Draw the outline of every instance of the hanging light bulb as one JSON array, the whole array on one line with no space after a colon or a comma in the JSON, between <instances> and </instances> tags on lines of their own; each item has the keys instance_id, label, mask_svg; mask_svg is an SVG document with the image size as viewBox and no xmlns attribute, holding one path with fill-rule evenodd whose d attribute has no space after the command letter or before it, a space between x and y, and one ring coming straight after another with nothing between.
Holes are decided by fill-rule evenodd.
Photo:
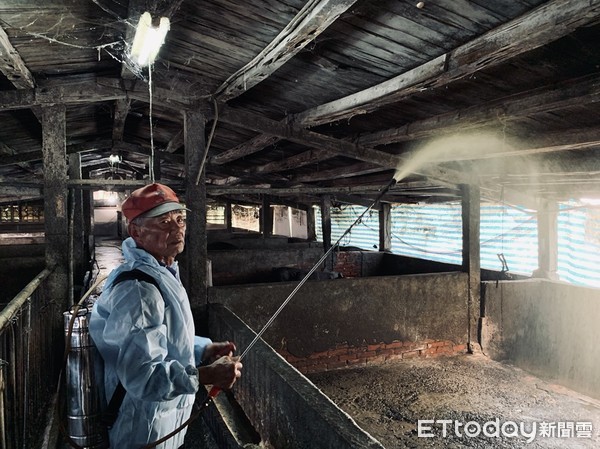
<instances>
[{"instance_id":1,"label":"hanging light bulb","mask_svg":"<svg viewBox=\"0 0 600 449\"><path fill-rule=\"evenodd\" d=\"M144 12L140 18L136 28L136 32L131 49L130 57L135 62L142 67L148 66L154 62L161 46L164 42L166 35L170 28L170 22L168 17L161 17L158 28L152 25L152 18L149 12Z\"/></svg>"},{"instance_id":2,"label":"hanging light bulb","mask_svg":"<svg viewBox=\"0 0 600 449\"><path fill-rule=\"evenodd\" d=\"M122 159L120 155L112 153L108 158L110 164L113 165L120 163Z\"/></svg>"}]
</instances>

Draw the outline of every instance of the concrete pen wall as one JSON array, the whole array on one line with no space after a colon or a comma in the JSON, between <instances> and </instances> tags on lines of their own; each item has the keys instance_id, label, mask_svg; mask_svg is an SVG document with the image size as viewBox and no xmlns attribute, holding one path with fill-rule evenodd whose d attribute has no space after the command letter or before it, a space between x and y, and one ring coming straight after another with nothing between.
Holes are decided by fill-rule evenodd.
<instances>
[{"instance_id":1,"label":"concrete pen wall","mask_svg":"<svg viewBox=\"0 0 600 449\"><path fill-rule=\"evenodd\" d=\"M467 335L467 275L463 273L431 274L308 281L298 292L264 335L264 339L275 349L303 372L318 371L365 363L380 362L390 359L447 354L465 351ZM295 287L297 282L213 287L209 289L209 302L224 304L253 329L259 331Z\"/></svg>"},{"instance_id":2,"label":"concrete pen wall","mask_svg":"<svg viewBox=\"0 0 600 449\"><path fill-rule=\"evenodd\" d=\"M485 316L482 331L482 345L485 353L498 360L505 360L543 378L551 380L584 394L600 399L600 346L598 342L598 320L600 316L600 289L573 286L565 283L542 280L483 283L482 296Z\"/></svg>"}]
</instances>

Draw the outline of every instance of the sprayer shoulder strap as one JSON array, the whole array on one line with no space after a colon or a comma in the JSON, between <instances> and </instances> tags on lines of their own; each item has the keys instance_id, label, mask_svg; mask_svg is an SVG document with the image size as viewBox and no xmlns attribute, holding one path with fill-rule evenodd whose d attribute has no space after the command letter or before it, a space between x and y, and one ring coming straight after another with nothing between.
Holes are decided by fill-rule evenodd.
<instances>
[{"instance_id":1,"label":"sprayer shoulder strap","mask_svg":"<svg viewBox=\"0 0 600 449\"><path fill-rule=\"evenodd\" d=\"M109 427L113 425L118 416L119 410L125 396L126 391L121 382L119 382L105 410L102 418L104 423ZM147 282L153 284L160 291L159 285L155 278L148 274L140 270L134 269L134 270L122 272L115 279L112 284L113 286L121 282L128 280L135 280Z\"/></svg>"},{"instance_id":2,"label":"sprayer shoulder strap","mask_svg":"<svg viewBox=\"0 0 600 449\"><path fill-rule=\"evenodd\" d=\"M159 285L156 279L152 276L143 271L137 269L133 269L135 270L125 271L120 273L114 280L112 284L113 286L124 281L131 280L135 280L147 282L152 284L157 287L161 291Z\"/></svg>"}]
</instances>

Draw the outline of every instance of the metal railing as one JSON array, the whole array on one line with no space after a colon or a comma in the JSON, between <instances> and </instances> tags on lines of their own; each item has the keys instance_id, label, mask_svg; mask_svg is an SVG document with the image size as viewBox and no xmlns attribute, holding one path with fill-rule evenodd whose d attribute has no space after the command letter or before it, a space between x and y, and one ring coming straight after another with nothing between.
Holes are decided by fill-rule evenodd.
<instances>
[{"instance_id":1,"label":"metal railing","mask_svg":"<svg viewBox=\"0 0 600 449\"><path fill-rule=\"evenodd\" d=\"M61 301L56 301L49 297L48 278L52 271L44 268L0 313L0 449L21 449L39 447L44 436L45 424L59 380L64 344L62 333L62 318Z\"/></svg>"}]
</instances>

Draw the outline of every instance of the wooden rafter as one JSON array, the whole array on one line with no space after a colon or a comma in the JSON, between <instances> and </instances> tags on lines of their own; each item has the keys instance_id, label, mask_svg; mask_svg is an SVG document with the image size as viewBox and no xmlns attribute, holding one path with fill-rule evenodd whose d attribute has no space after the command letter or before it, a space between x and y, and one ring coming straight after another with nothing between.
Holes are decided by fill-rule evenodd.
<instances>
[{"instance_id":1,"label":"wooden rafter","mask_svg":"<svg viewBox=\"0 0 600 449\"><path fill-rule=\"evenodd\" d=\"M312 126L349 118L355 115L371 112L386 105L396 102L424 90L439 88L455 81L463 79L478 71L498 65L519 55L565 36L581 26L598 20L600 13L600 1L576 0L553 0L528 13L494 29L465 44L418 67L378 85L338 100L327 103L295 115L293 120L307 126Z\"/></svg>"},{"instance_id":2,"label":"wooden rafter","mask_svg":"<svg viewBox=\"0 0 600 449\"><path fill-rule=\"evenodd\" d=\"M600 101L600 79L598 75L555 85L492 101L484 104L431 117L418 121L405 124L401 127L360 135L355 141L358 145L369 148L412 140L443 136L453 133L468 133L484 126L488 127L494 123L503 126L510 122L529 115L577 106L581 104ZM514 148L508 142L504 150L473 152L461 154L455 153L437 156L436 161L487 159L593 148L600 145L600 130L586 129L570 133L568 138L556 134L544 139L528 139L527 145L517 142ZM310 150L305 153L255 168L256 172L265 172L279 169L284 170L321 161L331 157L330 153ZM268 134L264 134L256 137L258 141Z\"/></svg>"},{"instance_id":3,"label":"wooden rafter","mask_svg":"<svg viewBox=\"0 0 600 449\"><path fill-rule=\"evenodd\" d=\"M217 90L215 96L218 100L223 102L236 97L268 77L280 67L293 57L318 36L343 13L357 1L355 0L309 0L301 10L275 39L249 63L231 76Z\"/></svg>"},{"instance_id":4,"label":"wooden rafter","mask_svg":"<svg viewBox=\"0 0 600 449\"><path fill-rule=\"evenodd\" d=\"M596 0L591 2L584 0L554 0L467 43L446 54L440 56L396 77L372 87L340 99L330 102L291 116L286 119L305 126L312 126L348 118L358 114L368 113L388 104L399 101L425 89L440 88L455 81L465 78L482 69L500 64L518 55L551 42L571 32L578 27L596 21L600 15L600 2ZM249 142L256 153L262 149ZM258 142L260 138L256 136L253 141Z\"/></svg>"},{"instance_id":5,"label":"wooden rafter","mask_svg":"<svg viewBox=\"0 0 600 449\"><path fill-rule=\"evenodd\" d=\"M224 122L237 125L256 132L271 134L290 141L311 147L319 148L321 152L328 152L331 156L342 155L366 162L374 163L389 169L396 169L404 164L404 159L396 155L373 149L360 146L346 140L342 140L272 120L247 112L229 108L225 108L220 114L220 119ZM468 184L473 181L471 177L447 168L431 167L421 170L419 166L414 168L419 168L418 173L425 175L437 182L454 185L464 183Z\"/></svg>"},{"instance_id":6,"label":"wooden rafter","mask_svg":"<svg viewBox=\"0 0 600 449\"><path fill-rule=\"evenodd\" d=\"M114 112L112 138L115 142L123 140L124 131L126 119L131 105L131 100L127 99L119 99L115 101Z\"/></svg>"},{"instance_id":7,"label":"wooden rafter","mask_svg":"<svg viewBox=\"0 0 600 449\"><path fill-rule=\"evenodd\" d=\"M430 137L434 135L447 134L460 131L468 131L495 123L500 126L504 126L512 121L529 115L577 106L583 103L600 102L600 76L596 75L530 91L485 103L480 105L451 112L404 124L404 126L361 135L357 139L357 143L370 147Z\"/></svg>"},{"instance_id":8,"label":"wooden rafter","mask_svg":"<svg viewBox=\"0 0 600 449\"><path fill-rule=\"evenodd\" d=\"M23 60L17 51L10 42L9 38L4 29L0 26L0 70L17 89L25 89L35 87L35 81L33 76Z\"/></svg>"}]
</instances>

